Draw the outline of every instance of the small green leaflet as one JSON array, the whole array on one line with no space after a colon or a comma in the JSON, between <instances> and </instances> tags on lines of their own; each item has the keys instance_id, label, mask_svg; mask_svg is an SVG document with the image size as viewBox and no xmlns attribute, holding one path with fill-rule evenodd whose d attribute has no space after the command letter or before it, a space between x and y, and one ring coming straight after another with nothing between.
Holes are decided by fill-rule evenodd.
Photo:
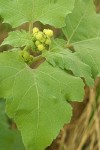
<instances>
[{"instance_id":1,"label":"small green leaflet","mask_svg":"<svg viewBox=\"0 0 100 150\"><path fill-rule=\"evenodd\" d=\"M20 30L22 31L17 31L9 32L8 37L4 39L3 43L0 45L2 46L7 44L12 46L16 48L17 48L20 47L18 48L25 46L30 46L31 45L32 46L33 45L32 38L30 33L25 31L26 30Z\"/></svg>"},{"instance_id":2,"label":"small green leaflet","mask_svg":"<svg viewBox=\"0 0 100 150\"><path fill-rule=\"evenodd\" d=\"M63 28L63 31L66 36L68 39L67 43L69 44L70 43L72 44L75 50L78 57L80 57L82 61L91 67L92 72L92 76L95 78L97 77L95 76L100 76L100 15L96 14L94 6L92 1L90 0L85 1L79 0L77 0L75 4L75 7L71 15L70 13L66 18L66 27Z\"/></svg>"},{"instance_id":3,"label":"small green leaflet","mask_svg":"<svg viewBox=\"0 0 100 150\"><path fill-rule=\"evenodd\" d=\"M21 133L26 149L31 150L44 150L44 148L48 146L57 135L64 124L69 122L71 118L72 112L72 111L70 104L66 101L69 100L75 100L80 101L83 99L84 93L84 86L83 82L80 78L72 76L65 71L57 67L52 67L49 63L45 62L40 65L37 69L31 69L24 63L22 57L21 59L17 52L12 52L8 51L10 52L4 52L0 54L0 97L4 97L7 99L6 106L7 111L8 115L14 119Z\"/></svg>"},{"instance_id":4,"label":"small green leaflet","mask_svg":"<svg viewBox=\"0 0 100 150\"><path fill-rule=\"evenodd\" d=\"M74 6L74 2L75 0L41 0L16 0L0 0L0 15L4 18L4 22L9 24L13 26L11 27L16 27L26 22L31 22L40 21L45 24L49 24L58 27L63 27L65 24L65 18L67 14L71 13L72 10Z\"/></svg>"},{"instance_id":5,"label":"small green leaflet","mask_svg":"<svg viewBox=\"0 0 100 150\"><path fill-rule=\"evenodd\" d=\"M9 125L8 124L8 117L6 116L5 109L5 105L4 100L1 100L0 98L0 138L1 136L0 141L0 148L2 148L2 150L8 150L6 149L11 150L25 150L25 149L21 141L21 138L19 132L18 133L17 129L10 129Z\"/></svg>"}]
</instances>

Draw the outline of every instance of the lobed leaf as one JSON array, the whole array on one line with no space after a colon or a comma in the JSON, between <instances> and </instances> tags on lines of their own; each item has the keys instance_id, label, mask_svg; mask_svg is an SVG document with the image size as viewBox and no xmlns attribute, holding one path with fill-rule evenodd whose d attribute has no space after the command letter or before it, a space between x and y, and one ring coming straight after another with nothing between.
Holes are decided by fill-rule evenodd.
<instances>
[{"instance_id":1,"label":"lobed leaf","mask_svg":"<svg viewBox=\"0 0 100 150\"><path fill-rule=\"evenodd\" d=\"M50 0L52 1L48 0L20 0L9 0L3 1L5 0L0 0L0 15L4 18L4 22L12 25L12 27L16 27L21 25L22 24L26 22L31 22L40 21L45 24L49 24L57 27L61 27L65 25L65 18L67 14L71 13L72 10L74 6L74 1L76 0Z\"/></svg>"},{"instance_id":2,"label":"lobed leaf","mask_svg":"<svg viewBox=\"0 0 100 150\"><path fill-rule=\"evenodd\" d=\"M49 63L45 62L42 64L36 69L31 69L24 63L22 57L21 59L17 52L5 52L1 54L0 55L0 97L4 97L8 100L7 101L6 107L8 115L14 119L18 127L21 132L24 143L26 147L26 149L31 150L35 149L38 150L44 150L45 147L49 145L56 136L65 123L67 123L70 121L72 113L72 109L70 105L67 101L68 100L75 100L80 101L83 99L84 91L84 85L81 79L68 74L67 72L57 67L52 67Z\"/></svg>"}]
</instances>

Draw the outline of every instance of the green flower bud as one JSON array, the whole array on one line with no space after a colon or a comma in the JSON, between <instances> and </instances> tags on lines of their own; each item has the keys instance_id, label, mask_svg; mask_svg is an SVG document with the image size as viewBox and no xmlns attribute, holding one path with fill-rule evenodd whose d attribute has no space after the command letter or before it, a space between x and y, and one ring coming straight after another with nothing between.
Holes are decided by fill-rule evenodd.
<instances>
[{"instance_id":1,"label":"green flower bud","mask_svg":"<svg viewBox=\"0 0 100 150\"><path fill-rule=\"evenodd\" d=\"M40 41L37 40L35 43L36 47L37 46L41 44Z\"/></svg>"},{"instance_id":2,"label":"green flower bud","mask_svg":"<svg viewBox=\"0 0 100 150\"><path fill-rule=\"evenodd\" d=\"M36 39L40 41L41 40L43 39L43 36L41 32L38 32L35 37L36 37Z\"/></svg>"},{"instance_id":3,"label":"green flower bud","mask_svg":"<svg viewBox=\"0 0 100 150\"><path fill-rule=\"evenodd\" d=\"M23 51L23 57L25 61L28 61L30 59L30 55L27 51Z\"/></svg>"},{"instance_id":4,"label":"green flower bud","mask_svg":"<svg viewBox=\"0 0 100 150\"><path fill-rule=\"evenodd\" d=\"M44 29L43 31L48 37L52 37L53 35L53 31L49 29Z\"/></svg>"},{"instance_id":5,"label":"green flower bud","mask_svg":"<svg viewBox=\"0 0 100 150\"><path fill-rule=\"evenodd\" d=\"M38 45L37 47L39 51L43 51L45 48L43 44Z\"/></svg>"},{"instance_id":6,"label":"green flower bud","mask_svg":"<svg viewBox=\"0 0 100 150\"><path fill-rule=\"evenodd\" d=\"M46 39L45 43L46 45L50 45L51 44L51 40L50 39Z\"/></svg>"},{"instance_id":7,"label":"green flower bud","mask_svg":"<svg viewBox=\"0 0 100 150\"><path fill-rule=\"evenodd\" d=\"M36 27L34 27L33 30L33 34L39 32L39 29Z\"/></svg>"}]
</instances>

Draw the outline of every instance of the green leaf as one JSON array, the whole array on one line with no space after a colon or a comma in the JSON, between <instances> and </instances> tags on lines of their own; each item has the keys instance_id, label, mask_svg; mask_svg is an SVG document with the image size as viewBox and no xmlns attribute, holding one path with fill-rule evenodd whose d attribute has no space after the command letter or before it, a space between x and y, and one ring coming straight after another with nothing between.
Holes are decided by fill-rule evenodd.
<instances>
[{"instance_id":1,"label":"green leaf","mask_svg":"<svg viewBox=\"0 0 100 150\"><path fill-rule=\"evenodd\" d=\"M66 25L63 29L63 31L67 38L68 39L68 43L82 42L86 40L87 41L89 41L97 39L97 37L100 37L100 16L96 14L93 3L91 0L84 1L82 0L77 0L75 4L75 6L73 12L66 17Z\"/></svg>"},{"instance_id":2,"label":"green leaf","mask_svg":"<svg viewBox=\"0 0 100 150\"><path fill-rule=\"evenodd\" d=\"M92 72L92 76L95 78L96 76L100 76L100 15L97 15L94 8L93 2L90 0L85 1L79 0L77 0L75 4L75 7L72 13L73 14L69 14L66 19L66 27L63 28L63 31L67 38L68 39L67 44L71 43L73 46L77 54L81 59L82 61L91 67Z\"/></svg>"},{"instance_id":3,"label":"green leaf","mask_svg":"<svg viewBox=\"0 0 100 150\"><path fill-rule=\"evenodd\" d=\"M54 66L58 66L62 69L66 69L67 70L72 71L73 74L78 77L82 77L85 78L86 82L89 86L93 86L93 82L94 84L92 77L91 70L89 66L81 61L81 59L79 59L79 56L78 58L75 52L74 54L66 50L63 51L58 51L49 53L51 52L47 52L46 54L46 58L48 62Z\"/></svg>"},{"instance_id":4,"label":"green leaf","mask_svg":"<svg viewBox=\"0 0 100 150\"><path fill-rule=\"evenodd\" d=\"M53 65L54 66L58 66L62 69L64 70L65 69L71 71L72 71L73 74L78 77L83 77L86 81L86 82L89 86L93 86L93 82L94 83L92 78L91 69L91 68L80 60L76 53L77 52L73 53L66 48L65 50L64 47L64 41L63 41L59 39L58 39L53 42L53 46L50 50L45 52L43 55L49 63ZM59 44L62 43L63 43L63 45Z\"/></svg>"},{"instance_id":5,"label":"green leaf","mask_svg":"<svg viewBox=\"0 0 100 150\"><path fill-rule=\"evenodd\" d=\"M45 24L49 24L57 27L61 27L65 25L65 18L67 14L71 13L72 10L74 6L74 2L75 0L41 0L20 0L22 1L16 0L18 1L13 0L9 0L3 1L5 0L0 0L0 13L3 18L4 18L4 22L11 24L14 27L16 27L26 22L31 22L40 21Z\"/></svg>"},{"instance_id":6,"label":"green leaf","mask_svg":"<svg viewBox=\"0 0 100 150\"><path fill-rule=\"evenodd\" d=\"M1 136L0 141L0 146L2 149L3 150L8 150L6 149L11 150L25 150L23 144L22 144L20 135L18 131L13 129L10 129L10 128L7 121L8 121L8 117L6 115L5 111L4 102L0 100L0 138Z\"/></svg>"},{"instance_id":7,"label":"green leaf","mask_svg":"<svg viewBox=\"0 0 100 150\"><path fill-rule=\"evenodd\" d=\"M95 49L90 47L89 45L89 47L85 47L85 42L84 45L77 44L79 45L74 45L76 49L77 53L77 54L81 59L81 60L87 64L91 67L93 77L96 78L97 76L100 77L100 48L98 51L98 48L96 49L97 46L95 42L94 46L95 44ZM100 40L99 41L100 43ZM92 43L93 45L93 42Z\"/></svg>"},{"instance_id":8,"label":"green leaf","mask_svg":"<svg viewBox=\"0 0 100 150\"><path fill-rule=\"evenodd\" d=\"M7 122L7 117L5 113L4 103L3 99L0 99L0 126L7 127L8 127Z\"/></svg>"},{"instance_id":9,"label":"green leaf","mask_svg":"<svg viewBox=\"0 0 100 150\"><path fill-rule=\"evenodd\" d=\"M31 39L31 34L25 31L26 30L23 30L19 31L14 31L9 33L7 39L6 37L1 45L2 46L7 44L12 46L16 48L18 47L29 46L33 45L32 38Z\"/></svg>"},{"instance_id":10,"label":"green leaf","mask_svg":"<svg viewBox=\"0 0 100 150\"><path fill-rule=\"evenodd\" d=\"M24 63L22 58L20 58L17 52L5 52L1 54L0 55L0 97L4 97L7 99L7 103L6 107L8 115L14 119L18 127L21 132L26 149L31 150L35 149L38 150L44 150L45 147L48 146L57 135L64 124L69 122L71 118L72 112L72 111L70 104L66 101L69 100L75 100L80 101L83 99L84 93L84 85L81 79L77 77L70 75L63 70L57 67L52 67L49 63L45 62L42 64L36 69L32 69L30 68Z\"/></svg>"}]
</instances>

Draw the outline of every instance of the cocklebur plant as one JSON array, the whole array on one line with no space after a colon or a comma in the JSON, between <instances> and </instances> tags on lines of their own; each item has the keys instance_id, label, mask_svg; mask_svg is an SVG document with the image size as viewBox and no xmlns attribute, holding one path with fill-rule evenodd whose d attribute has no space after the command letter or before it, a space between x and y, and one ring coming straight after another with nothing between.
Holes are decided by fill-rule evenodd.
<instances>
[{"instance_id":1,"label":"cocklebur plant","mask_svg":"<svg viewBox=\"0 0 100 150\"><path fill-rule=\"evenodd\" d=\"M37 59L33 57L35 56L31 54L33 50L33 52L37 52L41 51L39 52L45 51L43 50L48 50L51 43L51 39L53 36L53 31L49 29L44 29L43 32L41 31L36 27L34 27L33 30L33 32L31 36L32 36L30 40L33 42L32 44L28 46L26 45L23 50L20 51L20 56L22 56L24 60L27 64L31 64ZM39 53L41 54L43 53Z\"/></svg>"},{"instance_id":2,"label":"cocklebur plant","mask_svg":"<svg viewBox=\"0 0 100 150\"><path fill-rule=\"evenodd\" d=\"M100 77L100 16L95 13L93 2L90 0L67 0L47 1L43 0L39 1L35 0L22 0L20 1L0 0L0 14L3 18L3 22L10 24L14 28L18 27L24 23L29 22L29 32L22 30L16 30L9 33L7 38L5 38L1 46L8 44L13 48L5 52L0 53L0 97L5 98L6 100L6 111L8 116L13 119L17 126L21 134L24 145L26 150L44 150L56 137L62 127L66 123L70 122L72 114L72 108L68 101L82 101L84 96L84 86L86 85L90 87L94 86L94 81L96 77ZM33 28L32 26L35 21L39 21L44 24L48 24L62 30L64 36L62 36L59 38L53 38L53 31L50 29L46 29L40 30L37 27ZM74 49L73 53L70 49L70 44Z\"/></svg>"}]
</instances>

